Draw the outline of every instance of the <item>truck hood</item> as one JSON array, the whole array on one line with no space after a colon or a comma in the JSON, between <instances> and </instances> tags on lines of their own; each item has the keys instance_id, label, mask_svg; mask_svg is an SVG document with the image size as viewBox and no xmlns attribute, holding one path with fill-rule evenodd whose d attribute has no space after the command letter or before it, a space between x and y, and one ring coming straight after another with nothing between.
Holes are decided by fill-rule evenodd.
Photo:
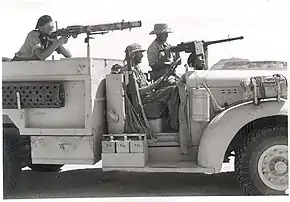
<instances>
[{"instance_id":1,"label":"truck hood","mask_svg":"<svg viewBox=\"0 0 290 202\"><path fill-rule=\"evenodd\" d=\"M197 71L187 72L186 79L187 85L189 88L193 88L199 86L204 82L207 86L211 88L214 87L236 87L240 86L241 80L242 80L249 77L260 76L270 76L276 74L281 74L286 77L287 81L288 79L287 70L199 70Z\"/></svg>"}]
</instances>

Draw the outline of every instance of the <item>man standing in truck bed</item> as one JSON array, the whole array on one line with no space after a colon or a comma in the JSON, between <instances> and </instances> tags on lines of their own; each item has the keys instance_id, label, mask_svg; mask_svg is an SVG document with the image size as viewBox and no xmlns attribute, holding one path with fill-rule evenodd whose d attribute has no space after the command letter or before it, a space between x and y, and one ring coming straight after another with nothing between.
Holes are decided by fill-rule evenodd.
<instances>
[{"instance_id":1,"label":"man standing in truck bed","mask_svg":"<svg viewBox=\"0 0 290 202\"><path fill-rule=\"evenodd\" d=\"M67 37L62 37L58 39L49 39L49 35L54 29L53 22L51 17L47 15L44 15L39 18L35 29L28 33L24 43L20 49L15 55L12 61L17 61L40 60L44 60L47 58L55 51L60 54L67 58L71 58L71 53L67 49L62 46L67 43L68 39Z\"/></svg>"},{"instance_id":2,"label":"man standing in truck bed","mask_svg":"<svg viewBox=\"0 0 290 202\"><path fill-rule=\"evenodd\" d=\"M167 43L168 33L172 33L171 29L169 28L167 24L155 24L154 26L154 30L150 32L150 35L156 34L156 39L152 42L147 51L147 57L149 62L149 66L152 68L151 78L155 81L165 74L166 71L169 66L169 64L176 60L179 56L177 53L177 55L169 51L170 45ZM171 80L168 84L172 84L175 81Z\"/></svg>"}]
</instances>

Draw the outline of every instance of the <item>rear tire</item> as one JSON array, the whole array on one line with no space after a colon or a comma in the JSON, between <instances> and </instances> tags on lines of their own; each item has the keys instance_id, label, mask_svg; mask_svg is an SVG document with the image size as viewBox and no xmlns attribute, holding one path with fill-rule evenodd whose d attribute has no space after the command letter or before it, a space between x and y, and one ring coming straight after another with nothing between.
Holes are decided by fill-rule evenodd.
<instances>
[{"instance_id":1,"label":"rear tire","mask_svg":"<svg viewBox=\"0 0 290 202\"><path fill-rule=\"evenodd\" d=\"M244 142L237 151L235 161L235 169L237 178L240 183L240 186L244 193L248 195L285 195L285 192L288 188L288 136L287 125L274 124L265 126L263 129L253 129L244 141Z\"/></svg>"},{"instance_id":2,"label":"rear tire","mask_svg":"<svg viewBox=\"0 0 290 202\"><path fill-rule=\"evenodd\" d=\"M3 187L4 197L12 193L16 187L18 180L19 177L21 173L21 164L19 160L18 155L16 144L17 140L15 142L15 139L8 135L4 135L3 146Z\"/></svg>"},{"instance_id":3,"label":"rear tire","mask_svg":"<svg viewBox=\"0 0 290 202\"><path fill-rule=\"evenodd\" d=\"M29 168L34 171L41 172L57 172L61 170L61 167L64 165L60 165L46 164L32 164L27 166L29 167Z\"/></svg>"}]
</instances>

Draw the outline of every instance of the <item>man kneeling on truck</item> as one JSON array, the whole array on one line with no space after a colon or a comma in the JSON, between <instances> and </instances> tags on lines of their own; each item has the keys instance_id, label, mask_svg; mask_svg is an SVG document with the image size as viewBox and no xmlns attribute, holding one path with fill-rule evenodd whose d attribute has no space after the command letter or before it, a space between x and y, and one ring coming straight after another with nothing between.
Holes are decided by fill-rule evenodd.
<instances>
[{"instance_id":1,"label":"man kneeling on truck","mask_svg":"<svg viewBox=\"0 0 290 202\"><path fill-rule=\"evenodd\" d=\"M142 104L144 107L148 104L162 103L163 109L167 109L169 114L168 120L169 124L167 126L165 130L168 132L177 132L179 129L179 120L178 115L180 98L179 100L179 93L178 86L174 84L169 86L164 87L160 86L162 81L163 77L160 78L153 83L149 84L144 73L142 71L139 65L142 61L144 49L138 43L134 43L128 46L127 45L125 52L130 52L131 59L132 63L132 69L135 80L137 83L139 88L139 92Z\"/></svg>"}]
</instances>

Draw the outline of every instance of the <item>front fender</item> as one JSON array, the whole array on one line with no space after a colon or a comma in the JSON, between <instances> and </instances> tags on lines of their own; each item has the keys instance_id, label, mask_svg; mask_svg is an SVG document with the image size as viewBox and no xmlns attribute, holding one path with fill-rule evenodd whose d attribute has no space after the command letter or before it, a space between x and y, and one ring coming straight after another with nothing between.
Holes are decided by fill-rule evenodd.
<instances>
[{"instance_id":1,"label":"front fender","mask_svg":"<svg viewBox=\"0 0 290 202\"><path fill-rule=\"evenodd\" d=\"M266 100L261 102L259 106L255 106L252 102L242 103L244 104L237 105L224 111L218 115L212 120L204 131L200 141L200 145L198 151L198 164L204 167L214 168L216 173L221 170L224 157L226 151L231 141L241 128L248 123L260 118L278 115L288 115L288 107L287 105L288 101L281 101L280 103L274 100Z\"/></svg>"}]
</instances>

